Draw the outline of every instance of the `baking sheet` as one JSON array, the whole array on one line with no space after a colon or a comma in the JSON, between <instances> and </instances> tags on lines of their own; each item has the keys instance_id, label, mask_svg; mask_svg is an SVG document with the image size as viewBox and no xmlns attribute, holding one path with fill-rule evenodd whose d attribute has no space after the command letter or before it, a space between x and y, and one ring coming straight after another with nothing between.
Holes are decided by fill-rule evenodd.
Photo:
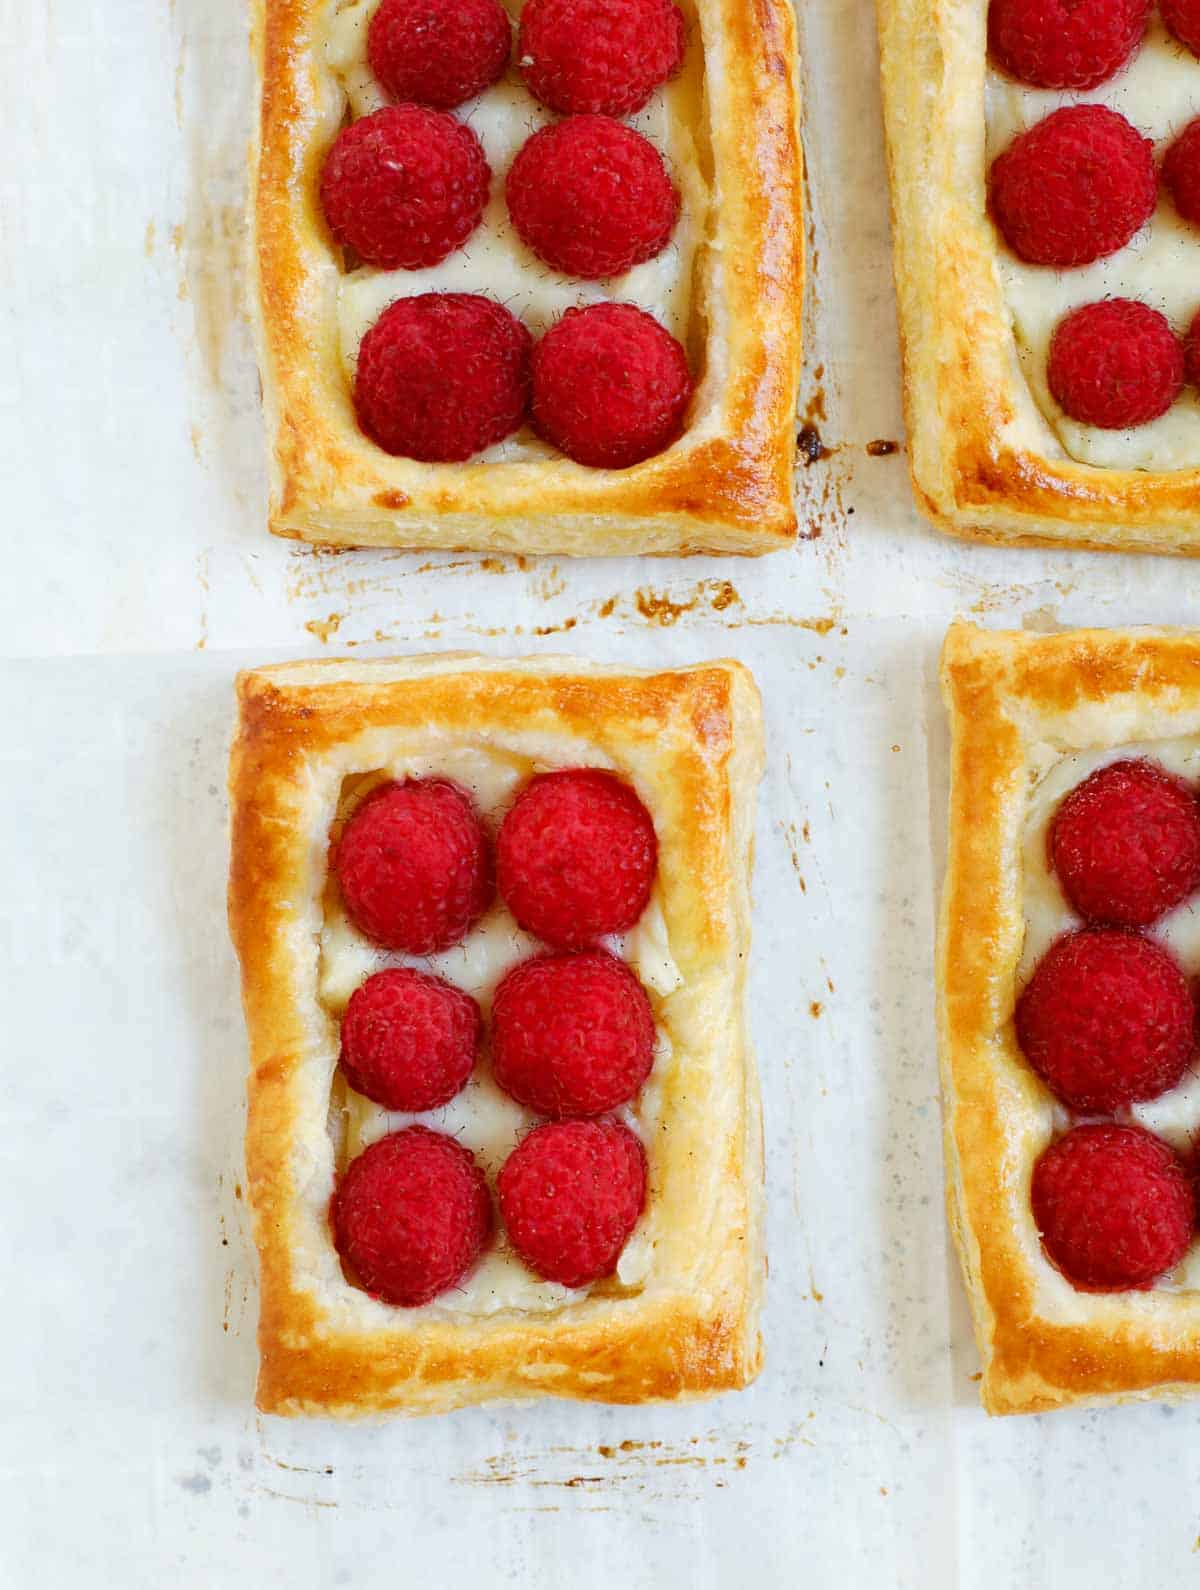
<instances>
[{"instance_id":1,"label":"baking sheet","mask_svg":"<svg viewBox=\"0 0 1200 1590\"><path fill-rule=\"evenodd\" d=\"M31 9L1 0L0 82L13 124L4 159L0 275L10 356L0 362L9 535L0 613L7 1019L2 1257L0 1583L122 1586L553 1585L895 1584L940 1587L1185 1583L1200 1575L1198 1411L1134 1408L988 1423L976 1406L976 1358L943 1220L931 987L934 889L942 845L946 752L934 680L940 634L957 613L1013 624L1195 622L1195 572L1177 561L979 549L936 537L913 515L903 456L867 444L902 440L872 12L865 0L802 6L813 273L802 412L827 452L800 473L808 540L774 560L604 562L319 554L266 538L256 383L242 298L240 203L251 100L242 3L61 0ZM496 653L560 651L651 666L733 653L753 667L764 690L772 755L760 812L752 1008L766 1103L771 1267L764 1376L749 1392L686 1409L608 1409L549 1404L361 1428L261 1419L252 1411L254 1284L240 1174L244 1043L224 919L224 769L234 668L274 656L465 647Z\"/></svg>"}]
</instances>

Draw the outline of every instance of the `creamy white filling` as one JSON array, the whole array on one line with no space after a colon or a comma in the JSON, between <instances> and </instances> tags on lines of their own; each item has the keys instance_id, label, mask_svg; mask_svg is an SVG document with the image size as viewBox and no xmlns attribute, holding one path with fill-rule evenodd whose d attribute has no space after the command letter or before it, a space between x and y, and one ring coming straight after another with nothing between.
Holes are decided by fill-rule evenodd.
<instances>
[{"instance_id":1,"label":"creamy white filling","mask_svg":"<svg viewBox=\"0 0 1200 1590\"><path fill-rule=\"evenodd\" d=\"M1034 399L1065 452L1079 462L1102 467L1170 471L1200 466L1200 393L1189 386L1166 414L1149 424L1126 431L1106 431L1069 420L1052 397L1046 383L1046 365L1053 331L1069 310L1106 297L1131 297L1161 311L1181 335L1200 306L1200 229L1182 221L1166 197L1146 227L1117 254L1076 270L1058 271L1021 262L999 239L999 276L1012 317L1021 363ZM1032 90L989 69L986 92L988 161L1005 150L1017 134L1065 104L1103 103L1124 115L1142 134L1154 141L1158 159L1185 125L1200 113L1200 62L1173 40L1156 14L1142 48L1122 73L1085 95Z\"/></svg>"}]
</instances>

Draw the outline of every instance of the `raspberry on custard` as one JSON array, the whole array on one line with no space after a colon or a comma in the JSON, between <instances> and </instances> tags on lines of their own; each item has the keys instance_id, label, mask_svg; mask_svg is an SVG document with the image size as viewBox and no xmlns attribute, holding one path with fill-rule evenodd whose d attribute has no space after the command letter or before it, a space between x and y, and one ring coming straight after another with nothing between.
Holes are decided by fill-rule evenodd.
<instances>
[{"instance_id":1,"label":"raspberry on custard","mask_svg":"<svg viewBox=\"0 0 1200 1590\"><path fill-rule=\"evenodd\" d=\"M1162 175L1177 210L1181 217L1193 225L1200 226L1200 117L1195 117L1180 133L1172 143L1162 162Z\"/></svg>"},{"instance_id":2,"label":"raspberry on custard","mask_svg":"<svg viewBox=\"0 0 1200 1590\"><path fill-rule=\"evenodd\" d=\"M579 949L594 944L600 937L631 930L649 902L657 865L657 841L652 818L632 787L608 771L576 768L540 774L531 779L505 817L496 843L499 892L520 926L557 949Z\"/></svg>"},{"instance_id":3,"label":"raspberry on custard","mask_svg":"<svg viewBox=\"0 0 1200 1590\"><path fill-rule=\"evenodd\" d=\"M435 1109L449 1102L463 1088L472 1072L483 1033L479 1007L469 994L447 982L406 966L377 972L352 994L342 1019L340 1066L354 1090L389 1110L415 1113Z\"/></svg>"},{"instance_id":4,"label":"raspberry on custard","mask_svg":"<svg viewBox=\"0 0 1200 1590\"><path fill-rule=\"evenodd\" d=\"M1117 298L1088 303L1069 313L1057 326L1051 340L1046 376L1051 393L1067 415L1078 422L1110 430L1143 426L1169 410L1182 389L1184 378L1184 352L1168 321L1160 312L1136 300Z\"/></svg>"},{"instance_id":5,"label":"raspberry on custard","mask_svg":"<svg viewBox=\"0 0 1200 1590\"><path fill-rule=\"evenodd\" d=\"M522 424L528 407L532 342L527 330L503 305L483 296L460 293L429 293L398 299L380 317L360 344L354 387L356 413L363 432L387 452L427 462L462 462L509 435Z\"/></svg>"},{"instance_id":6,"label":"raspberry on custard","mask_svg":"<svg viewBox=\"0 0 1200 1590\"><path fill-rule=\"evenodd\" d=\"M543 127L523 144L505 180L507 204L514 227L523 241L546 265L565 274L586 279L614 278L655 257L669 243L681 202L660 153L646 138L622 123L606 116L582 115Z\"/></svg>"},{"instance_id":7,"label":"raspberry on custard","mask_svg":"<svg viewBox=\"0 0 1200 1590\"><path fill-rule=\"evenodd\" d=\"M492 1230L492 1205L485 1177L469 1151L450 1137L416 1125L378 1140L349 1164L332 1199L331 1216L336 1247L356 1283L384 1302L410 1307L422 1305L457 1285L481 1255Z\"/></svg>"},{"instance_id":8,"label":"raspberry on custard","mask_svg":"<svg viewBox=\"0 0 1200 1590\"><path fill-rule=\"evenodd\" d=\"M521 70L532 95L551 109L564 114L594 113L625 117L643 108L655 89L678 71L684 54L685 30L683 15L672 0L528 0L521 14L518 49Z\"/></svg>"},{"instance_id":9,"label":"raspberry on custard","mask_svg":"<svg viewBox=\"0 0 1200 1590\"><path fill-rule=\"evenodd\" d=\"M1050 859L1064 893L1077 912L1091 923L1146 928L1184 901L1200 884L1200 808L1194 790L1149 759L1127 759L1099 768L1066 796L1054 816L1049 837Z\"/></svg>"},{"instance_id":10,"label":"raspberry on custard","mask_svg":"<svg viewBox=\"0 0 1200 1590\"><path fill-rule=\"evenodd\" d=\"M1184 342L1185 362L1187 379L1192 385L1200 387L1200 310L1192 320Z\"/></svg>"},{"instance_id":11,"label":"raspberry on custard","mask_svg":"<svg viewBox=\"0 0 1200 1590\"><path fill-rule=\"evenodd\" d=\"M414 104L388 106L349 124L338 135L325 161L320 182L321 203L328 223L339 244L354 251L366 263L386 270L423 268L436 265L464 243L479 223L488 195L491 172L476 133L450 115Z\"/></svg>"},{"instance_id":12,"label":"raspberry on custard","mask_svg":"<svg viewBox=\"0 0 1200 1590\"><path fill-rule=\"evenodd\" d=\"M387 783L372 791L354 811L339 840L333 861L348 916L369 939L390 949L420 955L443 951L462 941L492 900L493 884L488 845L481 821L468 795L448 780L432 778Z\"/></svg>"},{"instance_id":13,"label":"raspberry on custard","mask_svg":"<svg viewBox=\"0 0 1200 1590\"><path fill-rule=\"evenodd\" d=\"M1144 37L1151 9L1151 0L991 0L988 16L988 41L992 58L1014 78L1035 88L1080 91L1090 90L1114 75L1128 61Z\"/></svg>"},{"instance_id":14,"label":"raspberry on custard","mask_svg":"<svg viewBox=\"0 0 1200 1590\"><path fill-rule=\"evenodd\" d=\"M1128 243L1155 210L1157 181L1151 144L1123 116L1105 106L1091 103L1062 107L1016 137L992 165L989 179L991 208L998 227L1015 254L1030 263L1064 268L1084 265L1114 253Z\"/></svg>"},{"instance_id":15,"label":"raspberry on custard","mask_svg":"<svg viewBox=\"0 0 1200 1590\"><path fill-rule=\"evenodd\" d=\"M647 1175L645 1153L635 1133L615 1121L572 1121L543 1124L527 1134L502 1167L497 1182L498 1200L510 1243L526 1265L541 1277L568 1287L581 1287L612 1273L645 1205Z\"/></svg>"},{"instance_id":16,"label":"raspberry on custard","mask_svg":"<svg viewBox=\"0 0 1200 1590\"><path fill-rule=\"evenodd\" d=\"M1160 9L1164 22L1171 34L1196 56L1200 58L1200 0L1160 0Z\"/></svg>"},{"instance_id":17,"label":"raspberry on custard","mask_svg":"<svg viewBox=\"0 0 1200 1590\"><path fill-rule=\"evenodd\" d=\"M397 101L412 102L448 111L477 95L503 75L511 50L511 24L499 0L383 0L369 22L367 48L371 70L387 92Z\"/></svg>"},{"instance_id":18,"label":"raspberry on custard","mask_svg":"<svg viewBox=\"0 0 1200 1590\"><path fill-rule=\"evenodd\" d=\"M520 963L505 976L496 992L492 1010L492 1062L496 1082L512 1097L536 1113L554 1119L599 1116L632 1100L643 1085L654 1063L655 1025L650 1003L639 980L623 962L604 951L543 955Z\"/></svg>"},{"instance_id":19,"label":"raspberry on custard","mask_svg":"<svg viewBox=\"0 0 1200 1590\"><path fill-rule=\"evenodd\" d=\"M1178 1084L1193 1054L1194 1007L1187 980L1171 955L1159 943L1124 929L1089 928L1061 936L1044 955L1017 1002L1015 1016L1017 1039L1026 1059L1048 1087L1068 1107L1081 1113L1109 1113L1160 1095Z\"/></svg>"},{"instance_id":20,"label":"raspberry on custard","mask_svg":"<svg viewBox=\"0 0 1200 1590\"><path fill-rule=\"evenodd\" d=\"M1168 1144L1138 1126L1107 1123L1077 1126L1045 1150L1034 1166L1031 1188L1032 1213L1048 1257L1078 1289L1093 1291L1144 1290L1181 1262L1192 1241L1196 1215L1195 1194L1186 1167Z\"/></svg>"}]
</instances>

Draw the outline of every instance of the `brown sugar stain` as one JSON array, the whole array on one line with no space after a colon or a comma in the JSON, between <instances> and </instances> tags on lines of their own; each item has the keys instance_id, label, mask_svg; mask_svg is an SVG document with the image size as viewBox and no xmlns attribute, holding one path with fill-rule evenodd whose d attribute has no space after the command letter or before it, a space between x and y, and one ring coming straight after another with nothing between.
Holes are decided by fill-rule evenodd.
<instances>
[{"instance_id":1,"label":"brown sugar stain","mask_svg":"<svg viewBox=\"0 0 1200 1590\"><path fill-rule=\"evenodd\" d=\"M646 622L663 627L672 627L684 614L695 609L698 598L694 596L690 601L675 602L667 594L649 589L640 589L635 592L634 601L637 612Z\"/></svg>"},{"instance_id":2,"label":"brown sugar stain","mask_svg":"<svg viewBox=\"0 0 1200 1590\"><path fill-rule=\"evenodd\" d=\"M822 1016L824 1008L822 1002L814 1000L810 1002L809 1009L809 1014L812 1019L818 1019Z\"/></svg>"},{"instance_id":3,"label":"brown sugar stain","mask_svg":"<svg viewBox=\"0 0 1200 1590\"><path fill-rule=\"evenodd\" d=\"M899 443L890 439L877 439L866 443L866 453L872 457L886 457L896 454L899 450Z\"/></svg>"},{"instance_id":4,"label":"brown sugar stain","mask_svg":"<svg viewBox=\"0 0 1200 1590\"><path fill-rule=\"evenodd\" d=\"M797 840L797 830L794 823L789 822L783 829L784 836L787 843L792 867L797 877L801 892L807 894L807 885L802 871Z\"/></svg>"},{"instance_id":5,"label":"brown sugar stain","mask_svg":"<svg viewBox=\"0 0 1200 1590\"><path fill-rule=\"evenodd\" d=\"M306 630L320 640L322 644L328 644L332 635L336 634L342 622L344 615L333 611L324 619L316 619L307 621L304 626Z\"/></svg>"},{"instance_id":6,"label":"brown sugar stain","mask_svg":"<svg viewBox=\"0 0 1200 1590\"><path fill-rule=\"evenodd\" d=\"M145 258L149 259L153 257L155 251L156 235L156 222L152 217L147 223L145 230L143 244L143 253Z\"/></svg>"}]
</instances>

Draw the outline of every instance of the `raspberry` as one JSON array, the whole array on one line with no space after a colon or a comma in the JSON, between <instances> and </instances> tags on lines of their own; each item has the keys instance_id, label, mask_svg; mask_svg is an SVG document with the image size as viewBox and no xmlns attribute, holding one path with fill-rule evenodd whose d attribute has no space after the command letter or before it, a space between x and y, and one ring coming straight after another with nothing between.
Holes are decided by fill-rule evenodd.
<instances>
[{"instance_id":1,"label":"raspberry","mask_svg":"<svg viewBox=\"0 0 1200 1590\"><path fill-rule=\"evenodd\" d=\"M511 25L499 0L382 0L369 25L367 47L371 70L392 98L448 111L477 95L503 75L511 48Z\"/></svg>"},{"instance_id":2,"label":"raspberry","mask_svg":"<svg viewBox=\"0 0 1200 1590\"><path fill-rule=\"evenodd\" d=\"M385 1302L411 1307L424 1304L458 1284L480 1255L492 1230L492 1206L485 1178L470 1152L451 1138L417 1125L387 1136L370 1146L348 1166L333 1197L331 1215L337 1249L358 1285Z\"/></svg>"},{"instance_id":3,"label":"raspberry","mask_svg":"<svg viewBox=\"0 0 1200 1590\"><path fill-rule=\"evenodd\" d=\"M385 970L369 978L350 998L341 1025L341 1067L352 1088L387 1109L415 1113L443 1106L463 1088L473 1068L483 1029L478 1006L468 994L446 982L406 967Z\"/></svg>"},{"instance_id":4,"label":"raspberry","mask_svg":"<svg viewBox=\"0 0 1200 1590\"><path fill-rule=\"evenodd\" d=\"M1116 73L1128 60L1142 40L1149 18L1151 0L991 0L988 18L989 46L992 56L1016 80L1038 88L1081 91L1092 89Z\"/></svg>"},{"instance_id":5,"label":"raspberry","mask_svg":"<svg viewBox=\"0 0 1200 1590\"><path fill-rule=\"evenodd\" d=\"M1123 116L1101 104L1081 104L1057 110L1020 135L991 165L990 202L998 227L1015 253L1027 262L1061 268L1087 264L1120 250L1149 218L1156 206L1157 184L1151 144Z\"/></svg>"},{"instance_id":6,"label":"raspberry","mask_svg":"<svg viewBox=\"0 0 1200 1590\"><path fill-rule=\"evenodd\" d=\"M544 127L524 143L507 176L506 195L511 219L522 240L544 263L565 274L587 279L615 277L656 256L668 244L681 203L659 152L641 134L608 117L584 115Z\"/></svg>"},{"instance_id":7,"label":"raspberry","mask_svg":"<svg viewBox=\"0 0 1200 1590\"><path fill-rule=\"evenodd\" d=\"M532 342L526 329L505 307L483 296L455 293L429 293L396 300L367 333L359 350L354 396L358 420L364 432L386 451L428 462L460 462L507 437L522 424L528 406Z\"/></svg>"},{"instance_id":8,"label":"raspberry","mask_svg":"<svg viewBox=\"0 0 1200 1590\"><path fill-rule=\"evenodd\" d=\"M390 949L421 955L445 950L462 941L489 904L493 890L488 848L481 822L468 796L454 784L442 779L412 779L380 785L358 806L343 832L333 859L349 919L370 939Z\"/></svg>"},{"instance_id":9,"label":"raspberry","mask_svg":"<svg viewBox=\"0 0 1200 1590\"><path fill-rule=\"evenodd\" d=\"M1093 302L1071 312L1058 325L1051 340L1046 379L1053 395L1068 416L1078 422L1112 430L1132 428L1156 419L1170 408L1182 388L1184 377L1184 353L1164 315L1136 300L1118 298Z\"/></svg>"},{"instance_id":10,"label":"raspberry","mask_svg":"<svg viewBox=\"0 0 1200 1590\"><path fill-rule=\"evenodd\" d=\"M1188 124L1173 142L1165 155L1162 165L1162 175L1180 217L1200 227L1200 116Z\"/></svg>"},{"instance_id":11,"label":"raspberry","mask_svg":"<svg viewBox=\"0 0 1200 1590\"><path fill-rule=\"evenodd\" d=\"M601 1115L631 1100L641 1088L653 1065L655 1030L650 1002L637 978L624 963L602 950L575 954L541 956L518 965L499 983L492 1010L492 1059L496 1081L512 1097L536 1113L555 1119Z\"/></svg>"},{"instance_id":12,"label":"raspberry","mask_svg":"<svg viewBox=\"0 0 1200 1590\"><path fill-rule=\"evenodd\" d=\"M578 1288L612 1273L645 1204L646 1162L641 1142L626 1126L610 1121L568 1121L542 1125L529 1132L503 1165L496 1184L500 1206L511 1244L528 1267L542 1278Z\"/></svg>"},{"instance_id":13,"label":"raspberry","mask_svg":"<svg viewBox=\"0 0 1200 1590\"><path fill-rule=\"evenodd\" d=\"M1031 1190L1032 1211L1048 1258L1080 1289L1098 1291L1145 1289L1181 1262L1191 1243L1196 1215L1194 1192L1184 1164L1166 1143L1139 1127L1107 1123L1077 1126L1045 1150L1034 1166Z\"/></svg>"},{"instance_id":14,"label":"raspberry","mask_svg":"<svg viewBox=\"0 0 1200 1590\"><path fill-rule=\"evenodd\" d=\"M1200 388L1200 312L1197 312L1190 326L1184 342L1186 371L1188 382Z\"/></svg>"},{"instance_id":15,"label":"raspberry","mask_svg":"<svg viewBox=\"0 0 1200 1590\"><path fill-rule=\"evenodd\" d=\"M624 932L634 926L649 901L657 865L657 841L651 817L633 789L608 771L581 769L540 774L530 781L504 819L496 845L500 892L519 925L558 949L581 949L605 935Z\"/></svg>"},{"instance_id":16,"label":"raspberry","mask_svg":"<svg viewBox=\"0 0 1200 1590\"><path fill-rule=\"evenodd\" d=\"M1135 1102L1155 1098L1177 1084L1192 1057L1194 1008L1187 981L1172 957L1158 943L1124 930L1096 928L1064 935L1045 954L1016 1004L1015 1019L1018 1042L1033 1069L1064 1104L1078 1112L1112 1112Z\"/></svg>"},{"instance_id":17,"label":"raspberry","mask_svg":"<svg viewBox=\"0 0 1200 1590\"><path fill-rule=\"evenodd\" d=\"M1130 927L1147 927L1178 905L1200 885L1200 807L1192 790L1152 761L1122 760L1097 770L1066 797L1057 810L1050 833L1050 857L1063 891L1077 912L1090 922Z\"/></svg>"},{"instance_id":18,"label":"raspberry","mask_svg":"<svg viewBox=\"0 0 1200 1590\"><path fill-rule=\"evenodd\" d=\"M1200 0L1160 0L1160 9L1164 22L1172 35L1194 54L1200 57Z\"/></svg>"},{"instance_id":19,"label":"raspberry","mask_svg":"<svg viewBox=\"0 0 1200 1590\"><path fill-rule=\"evenodd\" d=\"M546 106L562 114L598 113L624 117L642 109L655 89L677 72L684 54L685 26L682 13L672 0L528 0L521 16L518 49L519 64L531 93Z\"/></svg>"},{"instance_id":20,"label":"raspberry","mask_svg":"<svg viewBox=\"0 0 1200 1590\"><path fill-rule=\"evenodd\" d=\"M491 172L478 139L471 129L447 114L414 105L389 106L350 124L339 133L325 161L320 184L321 203L330 228L338 242L367 263L383 269L416 269L435 265L463 244L477 226L487 200Z\"/></svg>"},{"instance_id":21,"label":"raspberry","mask_svg":"<svg viewBox=\"0 0 1200 1590\"><path fill-rule=\"evenodd\" d=\"M569 311L536 344L533 355L533 391L531 421L537 433L578 463L594 467L627 468L664 450L679 436L693 387L683 347L646 312L628 304L606 303Z\"/></svg>"}]
</instances>

